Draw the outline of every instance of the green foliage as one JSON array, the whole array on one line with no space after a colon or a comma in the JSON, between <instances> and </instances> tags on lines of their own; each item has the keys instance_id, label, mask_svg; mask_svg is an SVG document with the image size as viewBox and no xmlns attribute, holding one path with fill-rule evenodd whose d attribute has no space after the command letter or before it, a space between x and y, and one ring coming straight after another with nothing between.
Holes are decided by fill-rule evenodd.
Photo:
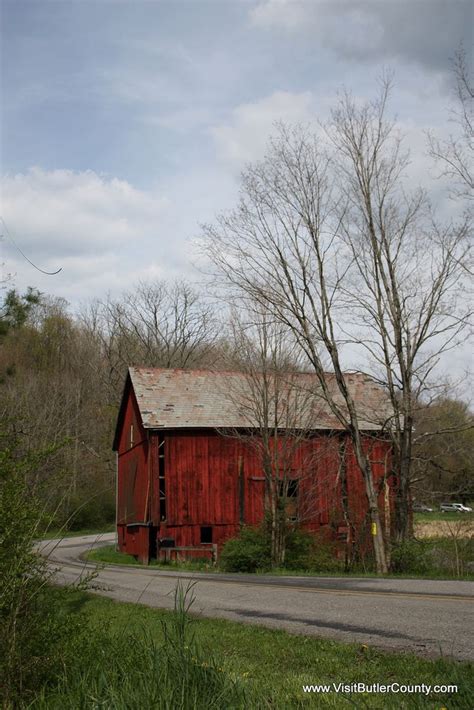
<instances>
[{"instance_id":1,"label":"green foliage","mask_svg":"<svg viewBox=\"0 0 474 710\"><path fill-rule=\"evenodd\" d=\"M407 574L423 575L427 577L450 576L458 578L467 577L472 574L472 565L474 558L474 537L457 537L453 536L440 538L413 539L400 544L393 547L391 558L392 571Z\"/></svg>"},{"instance_id":2,"label":"green foliage","mask_svg":"<svg viewBox=\"0 0 474 710\"><path fill-rule=\"evenodd\" d=\"M438 570L442 573L451 575L461 578L470 574L474 571L473 567L474 557L474 538L470 537L456 539L455 537L445 537L431 540L429 553L431 569Z\"/></svg>"},{"instance_id":3,"label":"green foliage","mask_svg":"<svg viewBox=\"0 0 474 710\"><path fill-rule=\"evenodd\" d=\"M270 539L268 534L263 527L258 528L250 527L243 527L238 537L228 540L224 545L220 555L219 565L224 571L233 572L253 572L267 570L271 567L271 558Z\"/></svg>"},{"instance_id":4,"label":"green foliage","mask_svg":"<svg viewBox=\"0 0 474 710\"><path fill-rule=\"evenodd\" d=\"M6 334L11 329L16 329L21 327L25 324L32 309L36 305L40 303L41 299L41 293L36 289L28 287L27 292L20 296L15 289L8 291L0 310L0 336Z\"/></svg>"},{"instance_id":5,"label":"green foliage","mask_svg":"<svg viewBox=\"0 0 474 710\"><path fill-rule=\"evenodd\" d=\"M199 651L190 657L199 667L188 666L189 674L213 667L230 690L221 703L222 710L244 708L251 710L306 708L368 708L382 710L453 708L471 708L474 691L472 664L442 658L430 659L402 653L386 652L358 644L348 644L263 627L195 616L188 628L188 648L177 654L186 659L191 635ZM174 612L130 603L117 603L103 596L78 595L76 606L90 641L58 684L45 688L33 708L60 710L101 708L105 710L165 709L174 710L171 701L163 697L154 706L148 698L156 701L159 682L174 684L185 693L188 686L181 685L178 672L169 678L156 667L156 662L166 663L163 626L174 627ZM458 684L458 694L431 694L430 698L420 695L380 694L336 696L332 694L304 695L301 685L309 683L358 682L372 683L387 679L401 683ZM202 697L214 708L212 694L201 684ZM174 701L178 710L184 701L175 689ZM213 671L199 676L205 682L213 682ZM195 675L190 688L201 682ZM217 696L224 685L214 685ZM202 708L198 697L196 707Z\"/></svg>"},{"instance_id":6,"label":"green foliage","mask_svg":"<svg viewBox=\"0 0 474 710\"><path fill-rule=\"evenodd\" d=\"M321 535L315 535L296 527L291 527L286 530L286 553L283 568L291 571L338 572L343 572L343 563L336 558L336 545ZM270 535L267 527L264 525L258 528L250 527L244 527L238 536L226 542L223 547L219 560L219 566L223 571L232 572L250 572L267 571L271 570Z\"/></svg>"},{"instance_id":7,"label":"green foliage","mask_svg":"<svg viewBox=\"0 0 474 710\"><path fill-rule=\"evenodd\" d=\"M247 689L220 666L213 656L202 650L196 639L189 611L193 602L192 585L185 589L178 583L175 593L175 613L162 622L162 642L158 643L145 627L136 632L111 633L97 628L75 663L67 665L56 686L44 688L41 694L30 707L35 709L92 708L102 707L127 710L131 708L160 708L172 710L219 710L223 708L248 708L257 699L250 697Z\"/></svg>"},{"instance_id":8,"label":"green foliage","mask_svg":"<svg viewBox=\"0 0 474 710\"><path fill-rule=\"evenodd\" d=\"M27 697L42 683L47 681L58 672L71 644L79 632L78 622L64 614L64 605L59 594L48 586L51 576L44 559L35 553L34 541L40 527L42 512L35 497L29 489L26 482L28 472L51 454L51 449L19 458L12 447L8 447L4 436L0 436L0 676L2 680L0 687L0 699L5 707L15 707L20 697Z\"/></svg>"},{"instance_id":9,"label":"green foliage","mask_svg":"<svg viewBox=\"0 0 474 710\"><path fill-rule=\"evenodd\" d=\"M426 574L429 570L428 547L426 543L420 540L412 539L393 546L391 556L391 568L393 572L406 573L417 573Z\"/></svg>"},{"instance_id":10,"label":"green foliage","mask_svg":"<svg viewBox=\"0 0 474 710\"><path fill-rule=\"evenodd\" d=\"M337 557L338 545L333 541L328 539L322 534L316 534L313 538L313 542L306 560L306 569L313 572L320 573L324 572L334 574L340 574L344 571L344 561Z\"/></svg>"},{"instance_id":11,"label":"green foliage","mask_svg":"<svg viewBox=\"0 0 474 710\"><path fill-rule=\"evenodd\" d=\"M287 530L286 537L286 550L284 566L288 570L307 569L309 560L314 546L314 536L311 534L298 528L292 528Z\"/></svg>"}]
</instances>

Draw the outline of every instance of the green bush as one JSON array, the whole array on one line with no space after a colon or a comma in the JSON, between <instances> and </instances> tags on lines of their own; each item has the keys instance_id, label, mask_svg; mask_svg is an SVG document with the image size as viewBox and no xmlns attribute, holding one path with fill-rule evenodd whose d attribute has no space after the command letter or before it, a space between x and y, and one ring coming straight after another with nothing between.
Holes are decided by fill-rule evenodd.
<instances>
[{"instance_id":1,"label":"green bush","mask_svg":"<svg viewBox=\"0 0 474 710\"><path fill-rule=\"evenodd\" d=\"M238 537L228 540L224 545L219 558L219 565L222 570L229 572L253 572L266 570L271 567L270 540L268 534L263 527L258 528L248 527L243 527Z\"/></svg>"},{"instance_id":2,"label":"green bush","mask_svg":"<svg viewBox=\"0 0 474 710\"><path fill-rule=\"evenodd\" d=\"M452 576L461 578L472 572L471 568L474 558L474 539L468 537L462 538L445 537L441 538L413 539L392 547L391 566L393 572L431 576Z\"/></svg>"},{"instance_id":3,"label":"green bush","mask_svg":"<svg viewBox=\"0 0 474 710\"><path fill-rule=\"evenodd\" d=\"M422 574L427 573L430 567L429 552L429 547L426 542L420 540L412 539L401 543L392 547L391 558L391 568L393 572L402 573L418 573Z\"/></svg>"},{"instance_id":4,"label":"green bush","mask_svg":"<svg viewBox=\"0 0 474 710\"><path fill-rule=\"evenodd\" d=\"M338 547L337 543L329 539L323 534L316 533L312 537L312 544L306 562L306 569L313 572L340 573L344 572L344 561L337 557Z\"/></svg>"},{"instance_id":5,"label":"green bush","mask_svg":"<svg viewBox=\"0 0 474 710\"><path fill-rule=\"evenodd\" d=\"M287 528L286 537L286 551L283 569L291 570L323 572L331 572L342 571L344 563L336 558L336 545L321 535L317 535L295 527ZM267 571L271 569L270 536L267 526L263 524L260 528L244 527L238 536L226 542L223 547L219 560L219 567L223 570L229 572L248 572Z\"/></svg>"},{"instance_id":6,"label":"green bush","mask_svg":"<svg viewBox=\"0 0 474 710\"><path fill-rule=\"evenodd\" d=\"M286 536L286 550L284 567L289 570L308 570L314 544L314 535L298 528L288 528Z\"/></svg>"}]
</instances>

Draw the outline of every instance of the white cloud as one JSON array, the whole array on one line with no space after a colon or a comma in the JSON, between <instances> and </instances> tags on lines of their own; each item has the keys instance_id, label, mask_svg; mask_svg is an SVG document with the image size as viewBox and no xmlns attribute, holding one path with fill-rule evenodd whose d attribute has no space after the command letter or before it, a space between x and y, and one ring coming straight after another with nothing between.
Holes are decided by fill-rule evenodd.
<instances>
[{"instance_id":1,"label":"white cloud","mask_svg":"<svg viewBox=\"0 0 474 710\"><path fill-rule=\"evenodd\" d=\"M35 167L24 173L4 177L2 181L2 198L1 213L13 238L24 253L41 268L50 271L62 267L62 272L56 277L44 277L23 259L8 239L4 240L4 270L16 274L15 283L22 287L29 283L48 291L59 289L66 298L87 295L92 284L103 291L119 282L134 263L138 264L142 261L148 265L150 260L149 246L159 237L169 209L169 200L158 194L139 190L123 180L101 176L91 171L77 172L66 170L47 171ZM143 245L143 251L139 251L139 244Z\"/></svg>"},{"instance_id":2,"label":"white cloud","mask_svg":"<svg viewBox=\"0 0 474 710\"><path fill-rule=\"evenodd\" d=\"M2 182L2 211L7 222L20 237L23 245L35 255L49 258L54 255L81 254L91 249L99 254L125 245L130 239L134 239L151 220L159 221L166 207L166 199L137 190L127 182L116 178L108 179L91 171L77 172L66 170L46 171L35 167L23 173L5 177Z\"/></svg>"},{"instance_id":3,"label":"white cloud","mask_svg":"<svg viewBox=\"0 0 474 710\"><path fill-rule=\"evenodd\" d=\"M302 123L309 123L314 117L313 97L311 92L293 93L285 91L276 91L271 95L252 103L241 104L232 111L229 121L225 124L214 127L211 132L215 140L220 158L239 169L245 163L263 157L270 136L275 133L275 122L282 121L289 124Z\"/></svg>"},{"instance_id":4,"label":"white cloud","mask_svg":"<svg viewBox=\"0 0 474 710\"><path fill-rule=\"evenodd\" d=\"M88 171L53 170L49 171L36 167L23 173L5 176L1 183L1 214L19 248L41 269L53 271L61 267L61 272L53 277L42 274L24 259L7 238L0 242L0 264L4 262L3 275L12 274L13 278L7 285L23 291L28 286L34 286L46 293L65 298L74 305L94 297L102 297L109 291L116 294L142 280L185 278L191 281L201 277L192 266L196 258L192 241L199 232L199 223L212 220L217 210L235 201L235 182L219 172L190 166L186 174L166 177L166 186L158 185L147 190L139 190L129 182Z\"/></svg>"}]
</instances>

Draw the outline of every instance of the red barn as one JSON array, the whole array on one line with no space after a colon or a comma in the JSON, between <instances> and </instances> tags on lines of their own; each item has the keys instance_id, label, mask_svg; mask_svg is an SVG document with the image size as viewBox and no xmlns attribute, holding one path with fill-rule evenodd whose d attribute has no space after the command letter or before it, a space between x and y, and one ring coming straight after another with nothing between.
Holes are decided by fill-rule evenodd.
<instances>
[{"instance_id":1,"label":"red barn","mask_svg":"<svg viewBox=\"0 0 474 710\"><path fill-rule=\"evenodd\" d=\"M236 404L235 392L248 389L248 377L242 373L140 368L129 368L118 417L113 448L117 453L117 521L119 549L144 561L169 549L193 557L216 553L224 541L238 534L241 524L258 525L264 517L265 482L258 450L258 428L247 410ZM368 523L364 484L353 454L349 437L327 405L317 394L317 381L313 375L296 375L314 388L311 424L291 454L288 492L288 516L309 530L324 532L335 539L350 539L367 533ZM382 423L390 415L385 391L364 374L346 374L346 382L362 417L361 425L379 489L379 504L385 527L390 525L391 497L386 475L389 467L390 445L382 431ZM285 447L285 432L283 428L277 445ZM328 374L328 383L335 390L334 378Z\"/></svg>"}]
</instances>

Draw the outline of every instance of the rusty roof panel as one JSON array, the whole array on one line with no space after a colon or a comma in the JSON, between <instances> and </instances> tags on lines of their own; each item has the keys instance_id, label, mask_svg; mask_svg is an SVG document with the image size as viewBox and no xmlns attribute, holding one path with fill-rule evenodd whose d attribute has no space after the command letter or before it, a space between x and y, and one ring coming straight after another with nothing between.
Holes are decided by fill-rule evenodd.
<instances>
[{"instance_id":1,"label":"rusty roof panel","mask_svg":"<svg viewBox=\"0 0 474 710\"><path fill-rule=\"evenodd\" d=\"M145 428L235 428L258 427L254 404L259 396L254 394L260 383L244 373L196 370L141 368L129 368L130 377ZM309 374L288 375L278 388L280 400L284 402L279 408L278 426L302 429L343 429L342 425L321 394L321 387L315 375ZM347 385L358 409L361 428L367 430L381 430L390 416L391 410L386 391L366 375L359 373L345 374ZM343 401L333 376L328 373L326 381L335 401L344 410Z\"/></svg>"}]
</instances>

